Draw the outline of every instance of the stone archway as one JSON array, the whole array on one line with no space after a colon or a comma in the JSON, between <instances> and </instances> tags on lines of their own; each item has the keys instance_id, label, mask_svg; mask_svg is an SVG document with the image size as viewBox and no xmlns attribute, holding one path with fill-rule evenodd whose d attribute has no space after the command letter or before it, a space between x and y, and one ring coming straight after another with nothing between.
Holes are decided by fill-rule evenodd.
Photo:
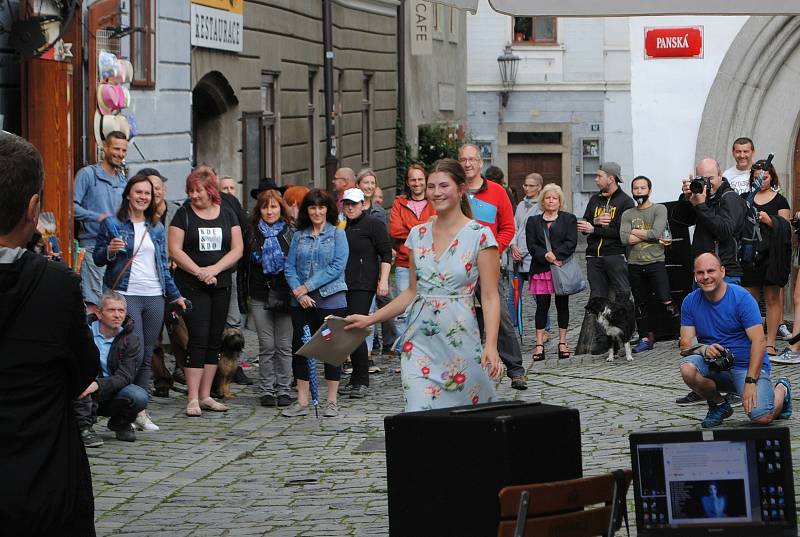
<instances>
[{"instance_id":1,"label":"stone archway","mask_svg":"<svg viewBox=\"0 0 800 537\"><path fill-rule=\"evenodd\" d=\"M231 139L224 136L231 122L227 120L229 115L234 114L239 102L233 89L223 74L218 71L210 71L198 80L192 92L192 128L193 150L193 164L204 162L211 164L221 173L230 173L230 171L222 170L223 164L227 164L232 156L228 154L232 149L230 143L221 143L223 139Z\"/></svg>"},{"instance_id":2,"label":"stone archway","mask_svg":"<svg viewBox=\"0 0 800 537\"><path fill-rule=\"evenodd\" d=\"M738 137L747 136L755 140L757 157L762 158L769 152L775 153L775 166L781 177L785 192L791 192L798 177L795 170L795 144L800 124L800 56L800 16L766 16L749 18L731 45L721 64L705 105L696 146L696 157L712 156L721 160L724 168L731 163L731 142Z\"/></svg>"}]
</instances>

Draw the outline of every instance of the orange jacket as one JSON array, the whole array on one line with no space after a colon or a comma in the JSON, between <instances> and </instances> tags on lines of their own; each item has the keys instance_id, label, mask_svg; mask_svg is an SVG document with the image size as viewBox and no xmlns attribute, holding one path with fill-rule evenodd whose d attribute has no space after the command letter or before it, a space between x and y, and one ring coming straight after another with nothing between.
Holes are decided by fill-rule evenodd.
<instances>
[{"instance_id":1,"label":"orange jacket","mask_svg":"<svg viewBox=\"0 0 800 537\"><path fill-rule=\"evenodd\" d=\"M418 220L414 212L408 205L408 198L403 195L399 195L395 199L390 211L389 222L389 233L393 241L393 247L397 252L395 260L396 266L409 268L409 251L404 245L410 231L415 226L428 221L428 219L437 213L430 202L426 204Z\"/></svg>"}]
</instances>

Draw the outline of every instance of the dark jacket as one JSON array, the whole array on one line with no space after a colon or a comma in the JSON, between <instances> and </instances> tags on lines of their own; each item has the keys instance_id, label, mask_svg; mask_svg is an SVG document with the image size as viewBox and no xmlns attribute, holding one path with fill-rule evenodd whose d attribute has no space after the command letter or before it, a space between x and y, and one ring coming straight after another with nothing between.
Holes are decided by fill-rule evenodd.
<instances>
[{"instance_id":1,"label":"dark jacket","mask_svg":"<svg viewBox=\"0 0 800 537\"><path fill-rule=\"evenodd\" d=\"M262 302L267 300L268 289L272 288L283 296L288 303L291 291L286 280L284 272L274 275L264 275L261 262L255 259L254 253L260 254L265 237L257 227L248 226L247 240L245 244L243 259L248 261L243 265L242 278L243 284L237 289L240 295L240 302L243 294ZM278 235L278 241L285 257L287 257L294 229L287 224Z\"/></svg>"},{"instance_id":2,"label":"dark jacket","mask_svg":"<svg viewBox=\"0 0 800 537\"><path fill-rule=\"evenodd\" d=\"M567 212L559 211L557 219L553 222L548 231L552 250L558 260L563 261L574 254L577 244L577 219L575 215ZM530 272L536 274L549 271L551 265L545 259L545 255L548 251L544 232L545 224L542 213L528 218L525 229L527 246L532 258Z\"/></svg>"},{"instance_id":3,"label":"dark jacket","mask_svg":"<svg viewBox=\"0 0 800 537\"><path fill-rule=\"evenodd\" d=\"M620 225L622 213L635 206L633 199L619 188L609 197L602 196L599 192L591 197L586 208L583 218L592 225L595 218L601 215L606 207L610 208L611 222L606 226L594 226L594 232L587 235L586 257L602 257L606 256L624 254L626 250L620 239Z\"/></svg>"},{"instance_id":4,"label":"dark jacket","mask_svg":"<svg viewBox=\"0 0 800 537\"><path fill-rule=\"evenodd\" d=\"M376 291L380 273L380 263L392 263L391 244L385 224L372 216L362 214L358 219L348 220L345 230L349 248L349 254L345 272L345 279L348 290Z\"/></svg>"},{"instance_id":5,"label":"dark jacket","mask_svg":"<svg viewBox=\"0 0 800 537\"><path fill-rule=\"evenodd\" d=\"M694 206L682 194L673 209L673 219L682 224L695 227L692 244L692 258L707 252L716 253L725 267L727 276L742 276L742 270L738 260L739 241L745 221L747 204L730 186L724 178L716 193L701 204Z\"/></svg>"},{"instance_id":6,"label":"dark jacket","mask_svg":"<svg viewBox=\"0 0 800 537\"><path fill-rule=\"evenodd\" d=\"M0 249L0 326L0 473L3 477L0 494L0 534L17 536L38 535L95 536L93 520L94 506L90 469L71 402L95 379L99 367L98 352L86 322L79 277L64 265L48 261L40 255L28 252L12 260L4 257L15 250Z\"/></svg>"},{"instance_id":7,"label":"dark jacket","mask_svg":"<svg viewBox=\"0 0 800 537\"><path fill-rule=\"evenodd\" d=\"M99 372L96 381L99 387L97 395L99 401L111 400L119 391L132 383L136 373L137 365L137 358L140 351L141 343L133 331L135 321L128 315L122 325L122 331L117 334L112 343L107 359L107 366L110 377L101 377ZM96 319L92 316L89 321L93 323Z\"/></svg>"},{"instance_id":8,"label":"dark jacket","mask_svg":"<svg viewBox=\"0 0 800 537\"><path fill-rule=\"evenodd\" d=\"M766 250L768 251L767 264L764 281L770 284L782 287L788 283L791 272L791 247L792 231L790 223L783 218L777 215L771 215L773 226L768 234L765 235L768 242Z\"/></svg>"}]
</instances>

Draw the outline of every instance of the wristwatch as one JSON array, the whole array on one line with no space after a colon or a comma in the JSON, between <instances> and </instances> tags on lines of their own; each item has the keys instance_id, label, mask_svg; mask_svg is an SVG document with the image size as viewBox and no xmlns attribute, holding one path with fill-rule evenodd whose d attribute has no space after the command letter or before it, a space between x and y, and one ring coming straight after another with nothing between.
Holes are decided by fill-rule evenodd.
<instances>
[{"instance_id":1,"label":"wristwatch","mask_svg":"<svg viewBox=\"0 0 800 537\"><path fill-rule=\"evenodd\" d=\"M746 375L744 382L746 384L756 384L758 379L753 377L747 376Z\"/></svg>"}]
</instances>

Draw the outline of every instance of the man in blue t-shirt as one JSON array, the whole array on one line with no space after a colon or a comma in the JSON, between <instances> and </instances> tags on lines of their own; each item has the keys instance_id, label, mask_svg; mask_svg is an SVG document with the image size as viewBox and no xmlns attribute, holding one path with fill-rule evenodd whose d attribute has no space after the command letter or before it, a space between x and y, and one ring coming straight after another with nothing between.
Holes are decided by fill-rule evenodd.
<instances>
[{"instance_id":1,"label":"man in blue t-shirt","mask_svg":"<svg viewBox=\"0 0 800 537\"><path fill-rule=\"evenodd\" d=\"M765 340L759 308L754 298L743 288L737 285L730 285L724 281L725 268L714 253L704 253L695 258L694 275L698 288L687 296L682 305L681 314L680 348L683 357L679 368L685 383L708 402L709 411L702 423L703 428L718 426L733 413L732 407L720 391L741 395L743 408L753 423L766 425L776 419L788 419L792 414L791 385L787 377L780 377L774 387L770 379L771 365L765 350ZM735 356L733 367L725 371L714 371L707 360L719 357L726 348Z\"/></svg>"}]
</instances>

